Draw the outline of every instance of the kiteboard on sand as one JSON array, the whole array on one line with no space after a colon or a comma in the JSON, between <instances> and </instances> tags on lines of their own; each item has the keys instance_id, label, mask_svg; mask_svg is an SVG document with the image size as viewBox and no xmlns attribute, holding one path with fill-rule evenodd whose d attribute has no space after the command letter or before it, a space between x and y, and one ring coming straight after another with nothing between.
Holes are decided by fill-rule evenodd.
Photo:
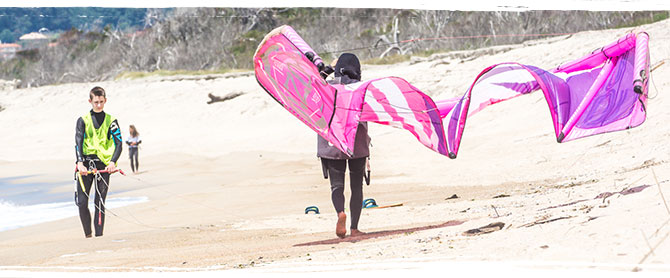
<instances>
[{"instance_id":1,"label":"kiteboard on sand","mask_svg":"<svg viewBox=\"0 0 670 278\"><path fill-rule=\"evenodd\" d=\"M372 209L381 209L385 208L398 207L403 206L403 203L395 203L395 204L380 206L369 208Z\"/></svg>"}]
</instances>

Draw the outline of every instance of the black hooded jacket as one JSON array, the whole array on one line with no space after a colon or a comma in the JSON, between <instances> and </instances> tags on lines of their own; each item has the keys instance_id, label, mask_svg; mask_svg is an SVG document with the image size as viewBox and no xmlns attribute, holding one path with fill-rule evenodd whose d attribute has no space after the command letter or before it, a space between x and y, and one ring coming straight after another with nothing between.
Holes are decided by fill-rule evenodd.
<instances>
[{"instance_id":1,"label":"black hooded jacket","mask_svg":"<svg viewBox=\"0 0 670 278\"><path fill-rule=\"evenodd\" d=\"M331 144L325 139L318 135L317 150L317 156L321 158L334 159L338 160L368 157L369 153L370 138L368 135L368 129L367 122L359 122L355 139L354 148L354 154L350 157ZM361 74L361 68L359 60L354 54L348 53L343 53L338 59L336 64L334 73L335 79L329 83L342 84L348 84L360 82Z\"/></svg>"}]
</instances>

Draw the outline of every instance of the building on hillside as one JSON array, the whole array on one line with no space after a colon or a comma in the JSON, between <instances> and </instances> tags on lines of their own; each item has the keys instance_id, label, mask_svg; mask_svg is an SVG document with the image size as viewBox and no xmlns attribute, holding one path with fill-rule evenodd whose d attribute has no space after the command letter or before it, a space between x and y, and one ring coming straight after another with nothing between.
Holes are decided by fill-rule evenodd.
<instances>
[{"instance_id":1,"label":"building on hillside","mask_svg":"<svg viewBox=\"0 0 670 278\"><path fill-rule=\"evenodd\" d=\"M14 57L17 51L21 50L21 45L14 43L0 43L0 59L5 60L6 60L10 59Z\"/></svg>"},{"instance_id":2,"label":"building on hillside","mask_svg":"<svg viewBox=\"0 0 670 278\"><path fill-rule=\"evenodd\" d=\"M31 32L33 33L26 34L22 36L19 38L20 44L21 44L23 49L30 49L39 48L47 45L49 41L48 37L40 33L36 32Z\"/></svg>"}]
</instances>

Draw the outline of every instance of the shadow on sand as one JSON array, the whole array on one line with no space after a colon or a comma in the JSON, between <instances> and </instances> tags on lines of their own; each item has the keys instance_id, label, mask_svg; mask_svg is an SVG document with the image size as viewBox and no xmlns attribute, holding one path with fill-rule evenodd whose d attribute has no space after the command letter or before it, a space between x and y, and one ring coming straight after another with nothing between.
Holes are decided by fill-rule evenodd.
<instances>
[{"instance_id":1,"label":"shadow on sand","mask_svg":"<svg viewBox=\"0 0 670 278\"><path fill-rule=\"evenodd\" d=\"M381 231L366 233L362 235L356 236L350 236L343 238L337 238L325 240L303 243L294 245L294 247L305 246L319 245L336 244L343 242L356 242L369 239L393 235L398 234L409 233L419 231L432 229L459 225L467 222L463 220L451 220L441 224L424 226L412 228L404 229Z\"/></svg>"}]
</instances>

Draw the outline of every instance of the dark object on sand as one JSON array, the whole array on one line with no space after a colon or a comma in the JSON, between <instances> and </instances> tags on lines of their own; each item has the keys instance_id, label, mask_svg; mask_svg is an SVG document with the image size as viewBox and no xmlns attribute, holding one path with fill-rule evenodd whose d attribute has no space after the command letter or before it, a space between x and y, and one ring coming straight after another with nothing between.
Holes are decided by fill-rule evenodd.
<instances>
[{"instance_id":1,"label":"dark object on sand","mask_svg":"<svg viewBox=\"0 0 670 278\"><path fill-rule=\"evenodd\" d=\"M207 104L211 104L215 102L221 102L229 100L237 97L242 95L244 94L239 92L237 93L233 93L229 94L224 97L222 97L216 96L211 93L208 94L210 101L207 102Z\"/></svg>"},{"instance_id":2,"label":"dark object on sand","mask_svg":"<svg viewBox=\"0 0 670 278\"><path fill-rule=\"evenodd\" d=\"M599 194L593 198L594 199L598 199L603 198L603 204L606 200L606 199L616 194L626 195L640 192L645 189L651 186L652 185L640 185L642 186L638 186L630 188L624 189L618 192L604 192ZM582 199L580 200L579 200L563 204L552 206L546 208L540 209L540 211L544 210L573 205L578 203L587 201L592 200L592 199Z\"/></svg>"},{"instance_id":3,"label":"dark object on sand","mask_svg":"<svg viewBox=\"0 0 670 278\"><path fill-rule=\"evenodd\" d=\"M616 194L627 195L640 192L645 189L651 186L652 185L640 185L642 186L638 186L624 189L618 192L605 192L601 193L594 198L595 199L603 198L603 202L608 198L611 196Z\"/></svg>"},{"instance_id":4,"label":"dark object on sand","mask_svg":"<svg viewBox=\"0 0 670 278\"><path fill-rule=\"evenodd\" d=\"M369 199L365 199L362 204L362 207L365 208L370 208L377 207L376 201L374 199L370 198Z\"/></svg>"},{"instance_id":5,"label":"dark object on sand","mask_svg":"<svg viewBox=\"0 0 670 278\"><path fill-rule=\"evenodd\" d=\"M314 212L316 214L320 214L318 207L314 206L310 206L305 209L305 214L308 214L310 212Z\"/></svg>"},{"instance_id":6,"label":"dark object on sand","mask_svg":"<svg viewBox=\"0 0 670 278\"><path fill-rule=\"evenodd\" d=\"M468 230L463 233L463 235L468 236L472 236L489 233L500 230L506 225L502 222L495 222L485 226L474 229Z\"/></svg>"},{"instance_id":7,"label":"dark object on sand","mask_svg":"<svg viewBox=\"0 0 670 278\"><path fill-rule=\"evenodd\" d=\"M501 194L493 197L494 198L499 198L510 197L510 195L506 194Z\"/></svg>"},{"instance_id":8,"label":"dark object on sand","mask_svg":"<svg viewBox=\"0 0 670 278\"><path fill-rule=\"evenodd\" d=\"M520 226L523 227L530 227L532 226L544 224L560 220L568 219L576 216L563 216L561 217L554 218L552 219L548 219L544 218L533 222L522 225Z\"/></svg>"},{"instance_id":9,"label":"dark object on sand","mask_svg":"<svg viewBox=\"0 0 670 278\"><path fill-rule=\"evenodd\" d=\"M454 199L461 198L455 194L453 194L453 195L447 198L444 199L446 200Z\"/></svg>"}]
</instances>

